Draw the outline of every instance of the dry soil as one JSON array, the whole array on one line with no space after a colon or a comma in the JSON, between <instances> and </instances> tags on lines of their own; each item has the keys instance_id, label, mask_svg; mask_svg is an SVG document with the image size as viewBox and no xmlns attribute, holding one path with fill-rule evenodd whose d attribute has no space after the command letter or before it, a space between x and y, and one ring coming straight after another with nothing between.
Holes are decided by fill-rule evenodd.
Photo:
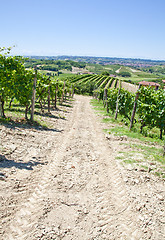
<instances>
[{"instance_id":1,"label":"dry soil","mask_svg":"<svg viewBox=\"0 0 165 240\"><path fill-rule=\"evenodd\" d=\"M141 172L136 169L126 168L121 165L116 158L116 157L121 150L129 151L129 139L111 136L107 138L103 131L104 126L100 121L100 117L95 114L90 104L90 97L76 96L73 104L73 108L67 108L61 107L61 112L65 118L49 118L53 127L49 130L45 130L41 128L25 128L6 126L0 126L1 145L0 162L1 171L0 174L0 215L1 219L0 226L0 239L4 240L13 239L21 239L34 240L41 239L88 240L117 239L129 240L132 239L144 239L165 240L165 190L164 181L147 172ZM119 144L122 142L127 142L127 145Z\"/></svg>"}]
</instances>

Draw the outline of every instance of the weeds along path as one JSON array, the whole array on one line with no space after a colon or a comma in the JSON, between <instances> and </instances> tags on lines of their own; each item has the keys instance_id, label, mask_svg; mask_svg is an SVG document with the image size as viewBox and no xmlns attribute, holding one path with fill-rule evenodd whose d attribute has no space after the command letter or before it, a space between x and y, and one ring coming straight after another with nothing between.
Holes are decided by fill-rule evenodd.
<instances>
[{"instance_id":1,"label":"weeds along path","mask_svg":"<svg viewBox=\"0 0 165 240\"><path fill-rule=\"evenodd\" d=\"M27 187L25 196L19 195L14 204L16 207L9 221L5 218L6 224L3 230L1 239L25 239L29 240L42 239L86 240L105 239L109 240L114 239L138 239L146 239L138 224L138 216L130 199L123 179L119 169L115 162L115 154L112 149L108 146L101 128L89 103L90 97L76 96L76 100L71 114L69 119L66 123L64 131L58 138L56 134L49 136L50 146L49 151L43 156L48 163L40 168L39 171L35 171L27 184L31 188Z\"/></svg>"}]
</instances>

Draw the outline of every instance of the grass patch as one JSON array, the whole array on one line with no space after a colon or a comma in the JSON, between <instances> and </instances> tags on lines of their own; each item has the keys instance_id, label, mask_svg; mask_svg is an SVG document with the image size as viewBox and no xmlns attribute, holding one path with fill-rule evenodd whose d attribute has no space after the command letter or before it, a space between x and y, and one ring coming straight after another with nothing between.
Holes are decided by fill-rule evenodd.
<instances>
[{"instance_id":1,"label":"grass patch","mask_svg":"<svg viewBox=\"0 0 165 240\"><path fill-rule=\"evenodd\" d=\"M129 123L124 121L120 115L118 115L118 118L115 122L114 117L111 113L107 113L101 101L98 101L92 98L91 103L97 113L99 112L102 117L102 122L106 124L107 123L108 128L104 128L104 132L108 134L112 134L115 136L123 136L123 135L128 137L128 143L120 143L129 146L129 150L129 151L119 152L116 158L118 160L125 165L129 164L145 170L146 171L150 171L154 174L162 178L165 178L165 158L163 155L163 149L164 141L160 140L158 135L158 131L155 127L149 134L147 128L145 136L140 133L140 132L138 123L130 132L129 127ZM135 140L131 142L131 139ZM138 140L137 142L136 144L136 140ZM130 150L131 146L131 152ZM130 142L129 141L130 138Z\"/></svg>"},{"instance_id":2,"label":"grass patch","mask_svg":"<svg viewBox=\"0 0 165 240\"><path fill-rule=\"evenodd\" d=\"M103 110L105 110L103 105L102 102L95 99L91 99L90 104L91 102L92 106L97 107L94 109L98 110L96 109L99 108Z\"/></svg>"},{"instance_id":3,"label":"grass patch","mask_svg":"<svg viewBox=\"0 0 165 240\"><path fill-rule=\"evenodd\" d=\"M119 115L118 116L117 120L114 119L114 115L111 114L113 113L107 113L106 110L103 105L102 101L99 101L95 99L91 99L91 104L97 112L104 116L105 116L101 121L105 123L113 123L115 126L109 129L105 130L106 132L110 134L112 133L117 136L121 136L125 135L130 138L137 139L144 142L153 143L163 145L163 141L164 140L165 142L165 137L164 135L162 140L159 139L159 130L155 128L151 129L149 129L146 127L144 127L143 134L140 133L140 125L138 122L130 131L129 128L129 120L127 120L123 119L123 117Z\"/></svg>"},{"instance_id":4,"label":"grass patch","mask_svg":"<svg viewBox=\"0 0 165 240\"><path fill-rule=\"evenodd\" d=\"M5 110L5 118L0 117L0 124L1 124L12 127L27 128L32 128L48 130L57 131L59 130L55 129L54 123L53 119L61 119L65 120L66 119L62 112L67 112L67 109L72 108L72 103L73 102L72 98L70 102L70 97L68 100L64 102L63 107L66 107L66 109L58 109L60 108L54 109L52 105L51 108L51 113L48 113L47 108L47 106L45 106L44 112L42 112L38 103L35 104L34 120L33 123L30 119L30 113L29 111L27 116L29 120L25 119L25 108L19 104L16 100L14 100L10 109L8 106L9 103L6 103ZM57 105L60 106L60 104Z\"/></svg>"},{"instance_id":5,"label":"grass patch","mask_svg":"<svg viewBox=\"0 0 165 240\"><path fill-rule=\"evenodd\" d=\"M112 118L106 117L105 116L102 120L103 123L113 123L114 122Z\"/></svg>"},{"instance_id":6,"label":"grass patch","mask_svg":"<svg viewBox=\"0 0 165 240\"><path fill-rule=\"evenodd\" d=\"M117 136L122 136L124 135L130 138L137 139L143 142L147 143L158 144L163 145L163 141L158 138L152 138L144 136L138 131L136 130L138 129L132 129L130 132L129 128L123 125L122 127L118 125L106 131L110 134L112 133Z\"/></svg>"},{"instance_id":7,"label":"grass patch","mask_svg":"<svg viewBox=\"0 0 165 240\"><path fill-rule=\"evenodd\" d=\"M152 147L148 146L144 146L140 144L129 144L131 143L127 144L132 147L134 149L133 151L125 152L120 152L119 154L116 158L123 166L130 165L132 165L133 168L138 169L144 169L144 171L149 172L164 179L165 177L165 156L164 158L162 154L158 154L161 152L161 149L159 149Z\"/></svg>"},{"instance_id":8,"label":"grass patch","mask_svg":"<svg viewBox=\"0 0 165 240\"><path fill-rule=\"evenodd\" d=\"M131 164L135 163L137 162L133 159L127 159L123 161L124 163Z\"/></svg>"},{"instance_id":9,"label":"grass patch","mask_svg":"<svg viewBox=\"0 0 165 240\"><path fill-rule=\"evenodd\" d=\"M145 157L145 159L151 160L156 162L160 162L163 165L165 165L165 157L163 155L163 149L162 147L158 148L159 147L150 146L138 144L131 144L131 148L132 147L138 150L142 150Z\"/></svg>"}]
</instances>

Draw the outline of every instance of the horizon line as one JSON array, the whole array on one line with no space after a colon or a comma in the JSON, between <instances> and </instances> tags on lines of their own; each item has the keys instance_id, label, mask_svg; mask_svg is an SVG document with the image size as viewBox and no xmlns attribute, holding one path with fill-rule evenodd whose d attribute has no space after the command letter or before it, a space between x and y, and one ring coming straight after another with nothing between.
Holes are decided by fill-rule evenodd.
<instances>
[{"instance_id":1,"label":"horizon line","mask_svg":"<svg viewBox=\"0 0 165 240\"><path fill-rule=\"evenodd\" d=\"M79 57L84 58L82 57L98 58L116 59L120 59L133 60L141 60L150 61L165 62L165 58L164 60L162 59L153 59L149 58L131 57L111 57L99 56L83 55L64 55L66 54L62 55L35 55L37 54L31 55L18 55L20 54L14 56L34 57Z\"/></svg>"}]
</instances>

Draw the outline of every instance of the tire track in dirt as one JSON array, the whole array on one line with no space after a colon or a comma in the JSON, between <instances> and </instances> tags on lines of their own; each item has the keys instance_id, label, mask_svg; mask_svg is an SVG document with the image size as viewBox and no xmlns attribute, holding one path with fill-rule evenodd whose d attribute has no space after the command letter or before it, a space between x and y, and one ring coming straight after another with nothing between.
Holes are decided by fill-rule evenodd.
<instances>
[{"instance_id":1,"label":"tire track in dirt","mask_svg":"<svg viewBox=\"0 0 165 240\"><path fill-rule=\"evenodd\" d=\"M71 135L72 133L72 126L76 112L76 108L73 114L72 118L69 123L68 128L69 129L71 129L68 134L67 133L63 140L63 136L61 140L59 138L59 141L57 145L57 149L51 148L47 149L45 155L46 153L47 158L49 158L49 163L46 167L45 165L42 170L37 179L35 179L35 183L36 187L34 188L33 192L29 198L23 203L19 206L20 210L18 210L13 218L13 219L8 227L9 229L4 235L4 240L7 239L27 239L29 234L32 230L38 220L38 216L42 215L43 211L44 203L44 199L46 198L47 194L47 187L49 186L50 182L51 175L54 175L54 171L56 171L58 166L58 159L60 159L61 155L65 150L65 145L68 139L70 133ZM49 145L53 146L53 143Z\"/></svg>"},{"instance_id":2,"label":"tire track in dirt","mask_svg":"<svg viewBox=\"0 0 165 240\"><path fill-rule=\"evenodd\" d=\"M17 168L13 169L14 173L5 181L1 182L1 199L2 197L1 206L1 225L2 229L0 235L5 235L0 239L10 239L6 235L11 222L15 222L15 214L17 214L22 207L22 203L27 201L28 197L29 197L33 194L36 187L42 176L42 167L45 163L42 161L38 162L40 168L36 167L32 170L24 170L24 164L26 167L27 163L22 162L31 159L36 158L38 159L45 158L54 146L54 144L47 144L48 138L43 134L45 133L40 133L44 138L39 145L35 145L40 148L38 149L33 146L35 150L35 155L33 152L29 153L31 149L27 149L27 151L23 145L23 151L26 151L24 156L20 150L22 146L18 149L18 153L14 152L12 155L16 154L17 158L22 160L18 160L19 164L15 160L8 160L7 163L13 162L12 164L18 165L18 170ZM31 133L25 135L34 135L32 130ZM6 170L8 167L10 170L10 165L6 166ZM31 164L33 168L33 159ZM18 132L20 136L20 129ZM37 134L37 131L33 132ZM17 228L17 222L16 224L16 230ZM31 144L31 137L30 142Z\"/></svg>"},{"instance_id":3,"label":"tire track in dirt","mask_svg":"<svg viewBox=\"0 0 165 240\"><path fill-rule=\"evenodd\" d=\"M96 151L97 158L101 166L102 164L105 172L106 172L102 182L105 182L105 177L106 175L107 182L111 185L111 189L105 197L104 195L104 199L109 198L113 203L113 211L114 212L110 213L106 210L106 212L103 216L103 219L100 219L102 226L107 226L111 221L111 227L119 228L120 234L119 236L124 239L141 239L142 233L138 227L136 221L138 217L135 213L131 204L126 190L125 185L120 172L116 164L115 160L115 156L114 152L113 147L111 149L106 145L105 138L98 125L95 121L95 116L91 113L92 118L90 122L92 123L91 129L93 128L92 132L94 133L93 140L93 144L96 145L92 148ZM109 204L107 200L106 204L101 207L102 209L107 209ZM98 139L100 139L100 143L98 144ZM117 221L114 219L119 219Z\"/></svg>"},{"instance_id":4,"label":"tire track in dirt","mask_svg":"<svg viewBox=\"0 0 165 240\"><path fill-rule=\"evenodd\" d=\"M124 187L124 184L116 165L113 161L112 154L105 145L101 131L95 122L95 118L90 109L89 104L80 103L80 110L75 118L75 125L72 133L73 135L66 144L67 154L66 151L61 159L60 167L61 169L59 179L57 179L53 189L57 188L54 195L59 196L53 200L59 203L58 204L59 212L63 213L63 205L73 208L72 213L81 212L82 216L77 217L76 214L72 221L72 225L69 229L69 233L63 223L62 219L65 219L65 216L60 220L57 221L57 216L54 218L48 214L47 221L51 217L55 223L60 226L60 233L54 236L60 239L115 239L116 237L119 239L140 239L142 234L136 223L136 216L131 206ZM48 232L43 239L49 239ZM70 221L66 221L66 225L70 225ZM67 180L71 178L71 182ZM40 235L37 235L37 240Z\"/></svg>"},{"instance_id":5,"label":"tire track in dirt","mask_svg":"<svg viewBox=\"0 0 165 240\"><path fill-rule=\"evenodd\" d=\"M130 201L121 175L115 162L114 157L113 148L109 149L101 129L89 104L89 98L77 96L72 117L68 123L66 132L60 138L56 149L50 149L48 157L49 159L49 164L43 167L36 187L31 195L19 208L14 217L6 234L4 239L48 239L76 239L82 240L107 239L129 239L136 240L143 239L143 234L139 228L137 222L137 215L134 211Z\"/></svg>"}]
</instances>

